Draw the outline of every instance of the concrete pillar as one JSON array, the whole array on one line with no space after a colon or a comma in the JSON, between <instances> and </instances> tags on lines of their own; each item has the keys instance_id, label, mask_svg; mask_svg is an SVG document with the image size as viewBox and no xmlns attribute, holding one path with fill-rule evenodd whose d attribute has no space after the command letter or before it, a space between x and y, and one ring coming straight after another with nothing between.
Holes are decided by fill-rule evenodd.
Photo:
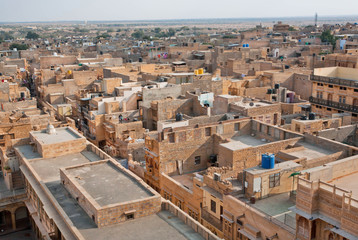
<instances>
[{"instance_id":1,"label":"concrete pillar","mask_svg":"<svg viewBox=\"0 0 358 240\"><path fill-rule=\"evenodd\" d=\"M13 230L16 230L16 217L15 212L11 212L12 227Z\"/></svg>"}]
</instances>

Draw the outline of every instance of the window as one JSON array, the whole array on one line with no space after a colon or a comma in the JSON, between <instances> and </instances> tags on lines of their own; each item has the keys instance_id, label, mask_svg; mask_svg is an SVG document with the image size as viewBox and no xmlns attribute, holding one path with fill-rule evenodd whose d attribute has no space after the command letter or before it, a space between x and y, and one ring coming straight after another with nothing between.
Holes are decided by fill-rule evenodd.
<instances>
[{"instance_id":1,"label":"window","mask_svg":"<svg viewBox=\"0 0 358 240\"><path fill-rule=\"evenodd\" d=\"M341 85L340 90L347 90L347 88L346 87L342 87Z\"/></svg>"},{"instance_id":2,"label":"window","mask_svg":"<svg viewBox=\"0 0 358 240\"><path fill-rule=\"evenodd\" d=\"M134 219L134 213L131 213L126 215L126 219L129 220Z\"/></svg>"},{"instance_id":3,"label":"window","mask_svg":"<svg viewBox=\"0 0 358 240\"><path fill-rule=\"evenodd\" d=\"M194 211L190 209L188 209L188 212L189 216L190 216L197 221L198 221L198 213L197 213Z\"/></svg>"},{"instance_id":4,"label":"window","mask_svg":"<svg viewBox=\"0 0 358 240\"><path fill-rule=\"evenodd\" d=\"M164 198L167 200L172 201L172 195L165 191L164 192Z\"/></svg>"},{"instance_id":5,"label":"window","mask_svg":"<svg viewBox=\"0 0 358 240\"><path fill-rule=\"evenodd\" d=\"M358 89L354 89L354 92L358 92Z\"/></svg>"},{"instance_id":6,"label":"window","mask_svg":"<svg viewBox=\"0 0 358 240\"><path fill-rule=\"evenodd\" d=\"M239 131L239 123L235 123L234 127L234 131Z\"/></svg>"},{"instance_id":7,"label":"window","mask_svg":"<svg viewBox=\"0 0 358 240\"><path fill-rule=\"evenodd\" d=\"M177 206L181 209L182 209L182 201L178 200L177 202Z\"/></svg>"},{"instance_id":8,"label":"window","mask_svg":"<svg viewBox=\"0 0 358 240\"><path fill-rule=\"evenodd\" d=\"M342 103L346 103L346 97L344 96L339 96L339 102Z\"/></svg>"},{"instance_id":9,"label":"window","mask_svg":"<svg viewBox=\"0 0 358 240\"><path fill-rule=\"evenodd\" d=\"M195 159L195 165L199 165L201 162L201 157L200 156L196 156Z\"/></svg>"},{"instance_id":10,"label":"window","mask_svg":"<svg viewBox=\"0 0 358 240\"><path fill-rule=\"evenodd\" d=\"M211 211L215 213L216 213L216 202L212 200L211 201Z\"/></svg>"},{"instance_id":11,"label":"window","mask_svg":"<svg viewBox=\"0 0 358 240\"><path fill-rule=\"evenodd\" d=\"M209 127L207 128L205 128L205 136L211 136L211 128Z\"/></svg>"},{"instance_id":12,"label":"window","mask_svg":"<svg viewBox=\"0 0 358 240\"><path fill-rule=\"evenodd\" d=\"M174 133L170 133L172 134L168 134L169 141L170 143L174 143L175 141Z\"/></svg>"},{"instance_id":13,"label":"window","mask_svg":"<svg viewBox=\"0 0 358 240\"><path fill-rule=\"evenodd\" d=\"M269 176L269 184L270 186L268 187L273 188L279 186L280 186L280 173L275 173L277 174L273 174Z\"/></svg>"},{"instance_id":14,"label":"window","mask_svg":"<svg viewBox=\"0 0 358 240\"><path fill-rule=\"evenodd\" d=\"M333 85L328 85L329 88L333 88Z\"/></svg>"},{"instance_id":15,"label":"window","mask_svg":"<svg viewBox=\"0 0 358 240\"><path fill-rule=\"evenodd\" d=\"M331 108L327 108L327 111L331 111Z\"/></svg>"},{"instance_id":16,"label":"window","mask_svg":"<svg viewBox=\"0 0 358 240\"><path fill-rule=\"evenodd\" d=\"M320 97L322 100L323 96L323 92L320 92Z\"/></svg>"}]
</instances>

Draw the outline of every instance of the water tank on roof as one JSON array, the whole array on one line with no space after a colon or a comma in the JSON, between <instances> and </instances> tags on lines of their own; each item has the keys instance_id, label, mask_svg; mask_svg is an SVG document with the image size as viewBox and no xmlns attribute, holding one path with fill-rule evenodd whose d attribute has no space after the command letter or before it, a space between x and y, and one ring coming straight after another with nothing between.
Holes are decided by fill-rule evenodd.
<instances>
[{"instance_id":1,"label":"water tank on roof","mask_svg":"<svg viewBox=\"0 0 358 240\"><path fill-rule=\"evenodd\" d=\"M315 120L316 114L312 112L310 112L309 115L309 120Z\"/></svg>"},{"instance_id":2,"label":"water tank on roof","mask_svg":"<svg viewBox=\"0 0 358 240\"><path fill-rule=\"evenodd\" d=\"M262 154L262 168L267 169L273 169L275 166L275 155L273 154Z\"/></svg>"},{"instance_id":3,"label":"water tank on roof","mask_svg":"<svg viewBox=\"0 0 358 240\"><path fill-rule=\"evenodd\" d=\"M275 89L279 89L280 88L280 84L275 84Z\"/></svg>"},{"instance_id":4,"label":"water tank on roof","mask_svg":"<svg viewBox=\"0 0 358 240\"><path fill-rule=\"evenodd\" d=\"M267 94L272 94L272 89L268 89L267 92Z\"/></svg>"},{"instance_id":5,"label":"water tank on roof","mask_svg":"<svg viewBox=\"0 0 358 240\"><path fill-rule=\"evenodd\" d=\"M183 114L181 113L177 113L176 116L176 121L183 121Z\"/></svg>"}]
</instances>

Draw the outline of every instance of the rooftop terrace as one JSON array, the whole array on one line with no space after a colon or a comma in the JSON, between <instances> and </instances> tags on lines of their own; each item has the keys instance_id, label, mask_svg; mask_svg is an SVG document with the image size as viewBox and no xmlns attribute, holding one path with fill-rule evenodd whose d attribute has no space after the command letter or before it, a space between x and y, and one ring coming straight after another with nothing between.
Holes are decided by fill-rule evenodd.
<instances>
[{"instance_id":1,"label":"rooftop terrace","mask_svg":"<svg viewBox=\"0 0 358 240\"><path fill-rule=\"evenodd\" d=\"M328 182L328 183L334 185L339 188L341 188L348 191L352 191L352 197L356 199L358 199L358 186L357 182L358 178L358 172L357 172L350 174L333 180Z\"/></svg>"},{"instance_id":2,"label":"rooftop terrace","mask_svg":"<svg viewBox=\"0 0 358 240\"><path fill-rule=\"evenodd\" d=\"M298 158L307 158L307 160L323 157L332 154L336 152L317 145L302 141L298 143L304 147L304 149L290 152L289 154Z\"/></svg>"},{"instance_id":3,"label":"rooftop terrace","mask_svg":"<svg viewBox=\"0 0 358 240\"><path fill-rule=\"evenodd\" d=\"M132 177L110 162L102 162L104 163L97 164L80 166L80 167L66 169L69 175L76 179L77 183L81 185L100 206L106 206L106 205L118 203L147 198L153 196L153 194L142 186Z\"/></svg>"},{"instance_id":4,"label":"rooftop terrace","mask_svg":"<svg viewBox=\"0 0 358 240\"><path fill-rule=\"evenodd\" d=\"M55 181L60 179L60 174L59 169L62 168L91 162L101 160L99 156L94 153L90 151L83 151L83 152L66 155L52 158L48 158L36 160L31 160L30 163L38 175L41 177L42 181L47 182ZM19 149L25 149L22 145Z\"/></svg>"},{"instance_id":5,"label":"rooftop terrace","mask_svg":"<svg viewBox=\"0 0 358 240\"><path fill-rule=\"evenodd\" d=\"M266 142L256 138L249 135L244 135L240 136L232 137L230 142L221 144L221 146L222 146L234 151L237 150L244 149L250 147L254 147L268 143Z\"/></svg>"},{"instance_id":6,"label":"rooftop terrace","mask_svg":"<svg viewBox=\"0 0 358 240\"><path fill-rule=\"evenodd\" d=\"M47 133L46 130L32 132L32 134L37 140L43 144L54 144L64 142L66 142L82 138L83 137L77 134L69 128L57 128L56 131L56 133L52 135Z\"/></svg>"}]
</instances>

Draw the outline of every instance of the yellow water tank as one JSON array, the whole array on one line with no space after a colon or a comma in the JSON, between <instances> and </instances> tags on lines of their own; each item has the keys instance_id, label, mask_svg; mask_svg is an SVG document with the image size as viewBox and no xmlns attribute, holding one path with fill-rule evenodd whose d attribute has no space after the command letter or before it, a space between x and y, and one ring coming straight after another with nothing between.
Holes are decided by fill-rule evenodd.
<instances>
[{"instance_id":1,"label":"yellow water tank","mask_svg":"<svg viewBox=\"0 0 358 240\"><path fill-rule=\"evenodd\" d=\"M198 69L198 74L201 75L204 73L204 69L203 68L199 68L201 69Z\"/></svg>"},{"instance_id":2,"label":"yellow water tank","mask_svg":"<svg viewBox=\"0 0 358 240\"><path fill-rule=\"evenodd\" d=\"M70 71L69 69L67 72L68 75L71 75L72 73L71 69Z\"/></svg>"},{"instance_id":3,"label":"yellow water tank","mask_svg":"<svg viewBox=\"0 0 358 240\"><path fill-rule=\"evenodd\" d=\"M194 72L195 75L198 75L199 73L198 69L197 71L196 69Z\"/></svg>"}]
</instances>

